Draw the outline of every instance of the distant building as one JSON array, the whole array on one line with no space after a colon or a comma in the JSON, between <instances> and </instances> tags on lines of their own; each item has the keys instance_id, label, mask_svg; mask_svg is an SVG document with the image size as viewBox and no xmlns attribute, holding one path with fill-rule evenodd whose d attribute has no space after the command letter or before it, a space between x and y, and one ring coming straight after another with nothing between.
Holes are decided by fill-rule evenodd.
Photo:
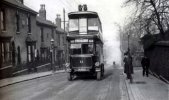
<instances>
[{"instance_id":1,"label":"distant building","mask_svg":"<svg viewBox=\"0 0 169 100\"><path fill-rule=\"evenodd\" d=\"M33 60L34 58L34 50L36 47L37 40L36 27L36 18L37 12L29 8L23 4L23 0L3 0L1 1L0 14L0 57L0 74L1 79L3 77L10 76L12 73L13 68L17 65L22 63L26 63Z\"/></svg>"}]
</instances>

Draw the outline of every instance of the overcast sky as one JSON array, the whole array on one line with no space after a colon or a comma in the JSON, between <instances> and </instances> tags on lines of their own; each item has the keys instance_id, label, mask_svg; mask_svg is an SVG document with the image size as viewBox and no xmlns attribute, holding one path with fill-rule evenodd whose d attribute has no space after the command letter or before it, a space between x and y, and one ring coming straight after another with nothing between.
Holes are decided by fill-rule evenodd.
<instances>
[{"instance_id":1,"label":"overcast sky","mask_svg":"<svg viewBox=\"0 0 169 100\"><path fill-rule=\"evenodd\" d=\"M76 11L79 9L77 9L79 4L87 4L88 8L88 10L98 12L99 15L102 23L103 29L103 35L105 43L105 50L106 56L105 58L107 59L108 63L112 63L114 61L120 63L121 58L120 47L120 42L118 36L119 36L118 27L114 24L116 23L120 24L122 26L126 23L129 16L131 16L132 12L132 7L123 7L123 4L125 0L24 0L25 5L26 5L31 8L38 12L40 8L40 4L45 4L46 6L47 15L47 19L53 21L54 23L56 16L56 14L60 14L62 19L63 17L63 8L65 8L66 14L72 11ZM66 19L67 21L67 18Z\"/></svg>"}]
</instances>

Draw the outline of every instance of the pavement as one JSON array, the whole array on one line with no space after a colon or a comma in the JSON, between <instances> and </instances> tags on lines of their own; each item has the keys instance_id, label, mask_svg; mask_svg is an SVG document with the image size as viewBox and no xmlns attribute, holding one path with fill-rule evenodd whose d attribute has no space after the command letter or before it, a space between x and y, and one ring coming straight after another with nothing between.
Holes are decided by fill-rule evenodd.
<instances>
[{"instance_id":1,"label":"pavement","mask_svg":"<svg viewBox=\"0 0 169 100\"><path fill-rule=\"evenodd\" d=\"M130 83L128 79L127 81L125 78L126 86L127 86L130 100L169 100L169 84L166 83L155 77L151 75L148 76L150 77L143 77L142 74L142 69L136 69L134 70L133 79L133 83Z\"/></svg>"},{"instance_id":2,"label":"pavement","mask_svg":"<svg viewBox=\"0 0 169 100\"><path fill-rule=\"evenodd\" d=\"M0 88L3 87L14 84L21 82L30 80L42 77L48 76L53 74L65 72L65 70L59 70L54 72L52 71L42 72L30 74L18 76L17 77L13 77L0 80Z\"/></svg>"}]
</instances>

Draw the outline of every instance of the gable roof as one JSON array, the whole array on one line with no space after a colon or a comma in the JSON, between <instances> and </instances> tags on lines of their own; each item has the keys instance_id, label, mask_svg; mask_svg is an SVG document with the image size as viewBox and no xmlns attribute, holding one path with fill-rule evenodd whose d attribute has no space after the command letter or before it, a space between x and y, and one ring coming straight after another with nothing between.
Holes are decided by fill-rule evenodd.
<instances>
[{"instance_id":1,"label":"gable roof","mask_svg":"<svg viewBox=\"0 0 169 100\"><path fill-rule=\"evenodd\" d=\"M43 25L45 25L51 27L58 27L50 21L48 20L46 20L38 16L36 18L37 23Z\"/></svg>"},{"instance_id":2,"label":"gable roof","mask_svg":"<svg viewBox=\"0 0 169 100\"><path fill-rule=\"evenodd\" d=\"M60 33L58 34L63 34L67 32L63 30L65 29L63 29L58 27L57 29L56 27L56 32Z\"/></svg>"},{"instance_id":3,"label":"gable roof","mask_svg":"<svg viewBox=\"0 0 169 100\"><path fill-rule=\"evenodd\" d=\"M35 14L39 14L37 12L28 7L16 0L2 0L1 2L4 4L14 7L15 7L22 10Z\"/></svg>"}]
</instances>

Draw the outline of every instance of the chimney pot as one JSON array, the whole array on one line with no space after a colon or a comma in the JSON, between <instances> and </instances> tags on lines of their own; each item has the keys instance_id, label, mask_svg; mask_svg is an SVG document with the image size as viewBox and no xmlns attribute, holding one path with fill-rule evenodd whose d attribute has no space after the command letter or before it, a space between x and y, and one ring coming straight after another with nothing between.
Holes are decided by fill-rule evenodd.
<instances>
[{"instance_id":1,"label":"chimney pot","mask_svg":"<svg viewBox=\"0 0 169 100\"><path fill-rule=\"evenodd\" d=\"M40 17L46 20L46 15L45 4L41 4L40 6L39 15Z\"/></svg>"},{"instance_id":2,"label":"chimney pot","mask_svg":"<svg viewBox=\"0 0 169 100\"><path fill-rule=\"evenodd\" d=\"M43 6L43 9L45 9L45 3Z\"/></svg>"},{"instance_id":3,"label":"chimney pot","mask_svg":"<svg viewBox=\"0 0 169 100\"><path fill-rule=\"evenodd\" d=\"M60 14L55 15L58 17L56 18L60 18Z\"/></svg>"},{"instance_id":4,"label":"chimney pot","mask_svg":"<svg viewBox=\"0 0 169 100\"><path fill-rule=\"evenodd\" d=\"M24 0L20 0L21 3L24 4Z\"/></svg>"},{"instance_id":5,"label":"chimney pot","mask_svg":"<svg viewBox=\"0 0 169 100\"><path fill-rule=\"evenodd\" d=\"M57 14L56 17L56 24L58 28L61 28L61 21L60 14Z\"/></svg>"}]
</instances>

